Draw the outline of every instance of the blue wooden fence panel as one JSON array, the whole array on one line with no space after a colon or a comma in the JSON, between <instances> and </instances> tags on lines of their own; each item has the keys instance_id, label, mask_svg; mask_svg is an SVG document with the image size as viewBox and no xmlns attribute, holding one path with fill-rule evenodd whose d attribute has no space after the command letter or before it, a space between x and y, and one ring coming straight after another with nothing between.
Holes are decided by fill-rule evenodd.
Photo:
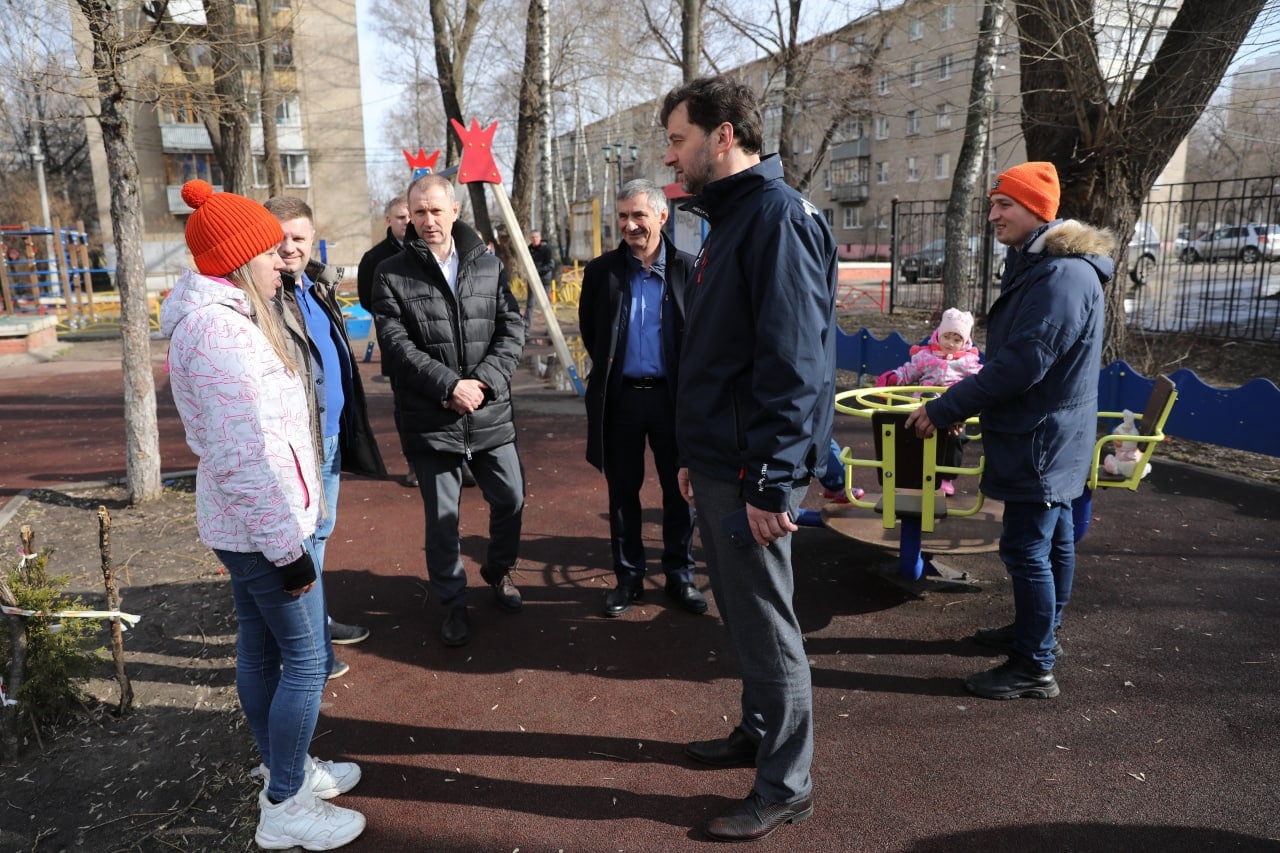
<instances>
[{"instance_id":1,"label":"blue wooden fence panel","mask_svg":"<svg viewBox=\"0 0 1280 853\"><path fill-rule=\"evenodd\" d=\"M1280 389L1272 380L1257 378L1237 389L1220 389L1205 383L1189 369L1183 368L1170 374L1179 396L1164 430L1167 435L1273 456L1280 457ZM837 367L842 370L874 376L907 362L911 344L895 331L882 340L865 330L850 334L839 331L837 339ZM1125 362L1117 361L1100 370L1099 410L1117 412L1126 408L1141 413L1154 385L1154 378L1144 377Z\"/></svg>"}]
</instances>

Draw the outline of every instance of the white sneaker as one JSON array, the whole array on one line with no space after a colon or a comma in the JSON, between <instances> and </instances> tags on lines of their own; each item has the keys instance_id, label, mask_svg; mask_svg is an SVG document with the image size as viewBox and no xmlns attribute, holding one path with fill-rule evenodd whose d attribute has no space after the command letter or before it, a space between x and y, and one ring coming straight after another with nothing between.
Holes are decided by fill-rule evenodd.
<instances>
[{"instance_id":1,"label":"white sneaker","mask_svg":"<svg viewBox=\"0 0 1280 853\"><path fill-rule=\"evenodd\" d=\"M354 810L340 807L316 798L312 791L304 786L297 794L282 803L274 804L268 799L265 787L259 792L260 817L254 840L261 849L286 850L298 846L308 851L332 850L350 843L361 834L365 826L365 816Z\"/></svg>"},{"instance_id":2,"label":"white sneaker","mask_svg":"<svg viewBox=\"0 0 1280 853\"><path fill-rule=\"evenodd\" d=\"M306 772L312 792L319 799L331 799L354 788L361 778L362 774L360 767L353 762L336 762L323 760L308 756ZM250 774L263 779L265 784L270 782L270 772L265 764L261 764Z\"/></svg>"}]
</instances>

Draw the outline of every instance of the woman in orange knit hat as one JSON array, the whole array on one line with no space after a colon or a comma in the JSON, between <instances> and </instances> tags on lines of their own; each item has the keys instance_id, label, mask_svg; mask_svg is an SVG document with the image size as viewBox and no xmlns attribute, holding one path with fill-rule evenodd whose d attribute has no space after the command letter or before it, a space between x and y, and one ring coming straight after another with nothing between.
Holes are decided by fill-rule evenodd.
<instances>
[{"instance_id":1,"label":"woman in orange knit hat","mask_svg":"<svg viewBox=\"0 0 1280 853\"><path fill-rule=\"evenodd\" d=\"M187 221L186 240L197 270L185 270L161 307L161 328L170 339L169 362L171 388L192 450L199 458L196 481L196 522L201 537L228 570L238 620L236 681L238 696L262 758L257 843L265 849L333 849L355 839L366 825L362 814L326 802L353 787L361 775L358 765L317 760L308 755L328 671L324 596L310 549L322 500L306 394L301 375L291 360L271 299L280 285L282 262L275 251L282 237L280 224L261 204L235 194L215 192L204 180L185 183L182 197L194 210Z\"/></svg>"}]
</instances>

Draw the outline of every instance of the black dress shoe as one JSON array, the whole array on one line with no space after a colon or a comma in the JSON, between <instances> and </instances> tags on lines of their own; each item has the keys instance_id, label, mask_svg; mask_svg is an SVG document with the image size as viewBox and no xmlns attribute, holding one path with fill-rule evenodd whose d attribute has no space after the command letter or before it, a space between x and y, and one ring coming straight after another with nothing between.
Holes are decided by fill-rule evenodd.
<instances>
[{"instance_id":1,"label":"black dress shoe","mask_svg":"<svg viewBox=\"0 0 1280 853\"><path fill-rule=\"evenodd\" d=\"M691 613L698 614L705 613L709 607L705 598L691 582L666 583L665 590L666 597L677 602L681 608Z\"/></svg>"},{"instance_id":2,"label":"black dress shoe","mask_svg":"<svg viewBox=\"0 0 1280 853\"><path fill-rule=\"evenodd\" d=\"M632 603L643 599L643 587L639 584L635 584L620 582L615 588L607 592L604 597L603 610L604 615L608 617L619 617L629 610Z\"/></svg>"},{"instance_id":3,"label":"black dress shoe","mask_svg":"<svg viewBox=\"0 0 1280 853\"><path fill-rule=\"evenodd\" d=\"M451 606L441 628L441 640L446 646L457 647L465 645L469 642L469 614L466 606Z\"/></svg>"},{"instance_id":4,"label":"black dress shoe","mask_svg":"<svg viewBox=\"0 0 1280 853\"><path fill-rule=\"evenodd\" d=\"M1015 625L1011 624L995 628L979 628L971 638L978 644L999 649L1006 652L1011 651L1015 635ZM1064 653L1055 631L1052 652L1055 658L1062 657Z\"/></svg>"},{"instance_id":5,"label":"black dress shoe","mask_svg":"<svg viewBox=\"0 0 1280 853\"><path fill-rule=\"evenodd\" d=\"M1058 696L1060 691L1051 669L1042 669L1033 661L1012 653L1006 662L991 670L974 674L965 679L965 687L975 695L988 699L1051 698Z\"/></svg>"},{"instance_id":6,"label":"black dress shoe","mask_svg":"<svg viewBox=\"0 0 1280 853\"><path fill-rule=\"evenodd\" d=\"M490 584L494 593L495 601L500 608L509 612L519 612L522 608L522 596L514 584L509 572L504 574L498 582Z\"/></svg>"},{"instance_id":7,"label":"black dress shoe","mask_svg":"<svg viewBox=\"0 0 1280 853\"><path fill-rule=\"evenodd\" d=\"M814 810L813 799L811 795L795 803L769 803L754 791L749 796L725 813L709 821L705 831L711 838L724 841L753 841L767 837L784 823L799 823L811 817Z\"/></svg>"},{"instance_id":8,"label":"black dress shoe","mask_svg":"<svg viewBox=\"0 0 1280 853\"><path fill-rule=\"evenodd\" d=\"M688 756L702 763L719 767L754 766L758 747L740 727L736 727L727 738L713 740L692 742L686 745L685 751Z\"/></svg>"}]
</instances>

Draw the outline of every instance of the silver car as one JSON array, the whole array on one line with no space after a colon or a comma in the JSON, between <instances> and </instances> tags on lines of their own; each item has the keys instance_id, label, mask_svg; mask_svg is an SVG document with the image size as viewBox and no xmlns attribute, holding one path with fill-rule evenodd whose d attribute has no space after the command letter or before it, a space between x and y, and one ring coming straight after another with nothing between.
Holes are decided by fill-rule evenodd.
<instances>
[{"instance_id":1,"label":"silver car","mask_svg":"<svg viewBox=\"0 0 1280 853\"><path fill-rule=\"evenodd\" d=\"M1140 221L1135 224L1134 235L1128 245L1128 254L1129 276L1136 286L1144 286L1155 272L1160 261L1161 245L1157 232L1150 222Z\"/></svg>"},{"instance_id":2,"label":"silver car","mask_svg":"<svg viewBox=\"0 0 1280 853\"><path fill-rule=\"evenodd\" d=\"M1180 251L1179 259L1187 264L1202 260L1211 261L1237 258L1244 263L1254 263L1260 260L1276 260L1280 255L1280 225L1251 223L1242 225L1222 226L1203 233Z\"/></svg>"}]
</instances>

